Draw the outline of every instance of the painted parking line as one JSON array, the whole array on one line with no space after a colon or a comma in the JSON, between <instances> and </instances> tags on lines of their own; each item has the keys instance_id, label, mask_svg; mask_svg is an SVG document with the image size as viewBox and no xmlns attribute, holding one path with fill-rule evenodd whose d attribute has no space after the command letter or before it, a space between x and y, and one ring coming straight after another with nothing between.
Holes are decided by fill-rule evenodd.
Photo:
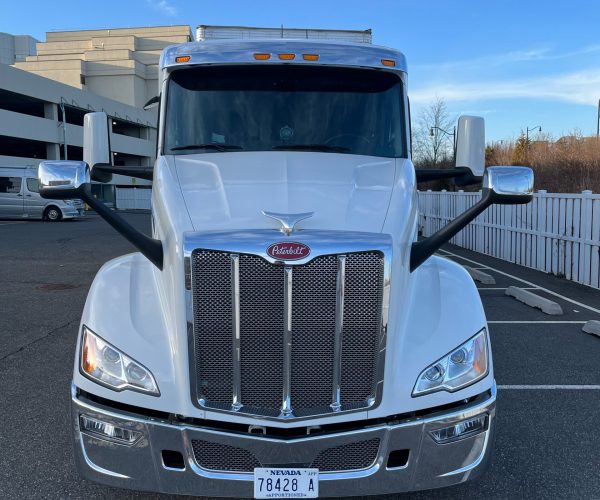
<instances>
[{"instance_id":1,"label":"painted parking line","mask_svg":"<svg viewBox=\"0 0 600 500\"><path fill-rule=\"evenodd\" d=\"M555 320L557 321L549 320L546 321L542 320L500 320L496 321L488 321L487 324L584 324L588 321L566 320Z\"/></svg>"},{"instance_id":2,"label":"painted parking line","mask_svg":"<svg viewBox=\"0 0 600 500\"><path fill-rule=\"evenodd\" d=\"M17 224L22 224L26 221L14 221L16 222L12 222L0 223L0 226L14 225Z\"/></svg>"},{"instance_id":3,"label":"painted parking line","mask_svg":"<svg viewBox=\"0 0 600 500\"><path fill-rule=\"evenodd\" d=\"M497 389L502 390L600 390L600 385L497 385Z\"/></svg>"},{"instance_id":4,"label":"painted parking line","mask_svg":"<svg viewBox=\"0 0 600 500\"><path fill-rule=\"evenodd\" d=\"M509 287L477 287L479 291L480 290L505 290ZM540 290L540 288L538 287L519 287L523 290Z\"/></svg>"},{"instance_id":5,"label":"painted parking line","mask_svg":"<svg viewBox=\"0 0 600 500\"><path fill-rule=\"evenodd\" d=\"M537 285L536 284L490 266L486 268L495 272L526 284L532 287L536 287L541 290L549 294L571 303L587 309L596 313L600 314L600 309L595 308L574 300L570 298L541 286ZM455 257L479 266L484 266L483 263L446 251L444 251L446 255Z\"/></svg>"}]
</instances>

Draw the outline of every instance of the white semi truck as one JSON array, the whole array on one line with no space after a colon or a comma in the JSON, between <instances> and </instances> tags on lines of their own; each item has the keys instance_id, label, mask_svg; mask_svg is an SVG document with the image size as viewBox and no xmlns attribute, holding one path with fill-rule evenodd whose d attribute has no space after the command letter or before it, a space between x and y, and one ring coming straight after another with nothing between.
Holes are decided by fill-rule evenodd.
<instances>
[{"instance_id":1,"label":"white semi truck","mask_svg":"<svg viewBox=\"0 0 600 500\"><path fill-rule=\"evenodd\" d=\"M486 319L475 284L462 267L433 253L492 203L528 203L533 191L533 172L523 167L484 167L483 119L462 116L457 133L457 167L449 170L415 170L411 160L406 58L396 50L368 45L307 40L254 40L189 43L166 48L161 58L157 158L153 170L127 171L153 181L151 237L141 233L91 195L90 178L106 182L117 169L111 166L106 117L103 113L86 114L84 133L85 162L45 161L39 167L40 191L45 198L82 198L140 250L105 263L91 286L79 328L72 386L72 427L77 467L84 478L117 487L191 495L269 498L370 495L442 487L463 482L481 474L489 460L494 435L496 390ZM481 201L429 238L417 239L417 183L450 176L458 183L483 182Z\"/></svg>"}]
</instances>

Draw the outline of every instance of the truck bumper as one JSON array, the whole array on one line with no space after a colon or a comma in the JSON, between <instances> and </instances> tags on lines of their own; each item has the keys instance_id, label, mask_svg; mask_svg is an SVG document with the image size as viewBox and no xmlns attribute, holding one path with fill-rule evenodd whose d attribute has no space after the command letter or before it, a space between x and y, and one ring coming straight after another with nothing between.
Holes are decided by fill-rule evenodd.
<instances>
[{"instance_id":1,"label":"truck bumper","mask_svg":"<svg viewBox=\"0 0 600 500\"><path fill-rule=\"evenodd\" d=\"M192 441L201 442L215 450L214 461L224 460L224 465L230 468L234 461L227 462L224 458L229 453L238 458L249 453L264 467L308 467L321 452L342 446L378 439L378 451L375 461L367 468L337 472L321 472L319 478L319 496L336 497L384 494L443 487L461 483L480 475L488 465L493 443L496 391L495 383L491 390L463 406L419 416L371 425L355 430L325 433L292 439L270 438L262 435L225 431L201 426L170 422L159 418L107 407L78 394L74 386L72 392L72 420L77 468L83 477L92 481L122 488L177 494L232 497L253 497L253 473L209 469L201 467L195 457ZM457 424L479 415L487 415L487 430L446 444L437 444L429 432ZM132 445L125 445L80 429L81 415L136 433L137 439ZM181 453L181 465L165 464L163 450ZM391 467L388 459L393 451L395 459Z\"/></svg>"}]
</instances>

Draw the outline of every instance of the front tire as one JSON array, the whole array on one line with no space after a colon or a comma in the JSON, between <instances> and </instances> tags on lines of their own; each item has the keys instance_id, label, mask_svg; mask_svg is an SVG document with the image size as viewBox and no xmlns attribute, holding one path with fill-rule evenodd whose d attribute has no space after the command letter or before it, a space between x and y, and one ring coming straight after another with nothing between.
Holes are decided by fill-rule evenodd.
<instances>
[{"instance_id":1,"label":"front tire","mask_svg":"<svg viewBox=\"0 0 600 500\"><path fill-rule=\"evenodd\" d=\"M50 206L45 210L44 215L44 219L48 221L55 222L60 221L62 218L62 213L59 208L54 206Z\"/></svg>"}]
</instances>

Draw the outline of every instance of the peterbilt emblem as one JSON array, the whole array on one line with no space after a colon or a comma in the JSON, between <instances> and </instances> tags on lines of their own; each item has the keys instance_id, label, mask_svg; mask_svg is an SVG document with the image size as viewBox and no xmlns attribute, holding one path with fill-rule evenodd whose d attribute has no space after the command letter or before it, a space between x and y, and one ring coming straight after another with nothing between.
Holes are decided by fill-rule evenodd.
<instances>
[{"instance_id":1,"label":"peterbilt emblem","mask_svg":"<svg viewBox=\"0 0 600 500\"><path fill-rule=\"evenodd\" d=\"M307 257L310 253L310 248L304 244L296 242L278 242L271 245L267 248L267 254L271 257L278 260L299 260Z\"/></svg>"}]
</instances>

